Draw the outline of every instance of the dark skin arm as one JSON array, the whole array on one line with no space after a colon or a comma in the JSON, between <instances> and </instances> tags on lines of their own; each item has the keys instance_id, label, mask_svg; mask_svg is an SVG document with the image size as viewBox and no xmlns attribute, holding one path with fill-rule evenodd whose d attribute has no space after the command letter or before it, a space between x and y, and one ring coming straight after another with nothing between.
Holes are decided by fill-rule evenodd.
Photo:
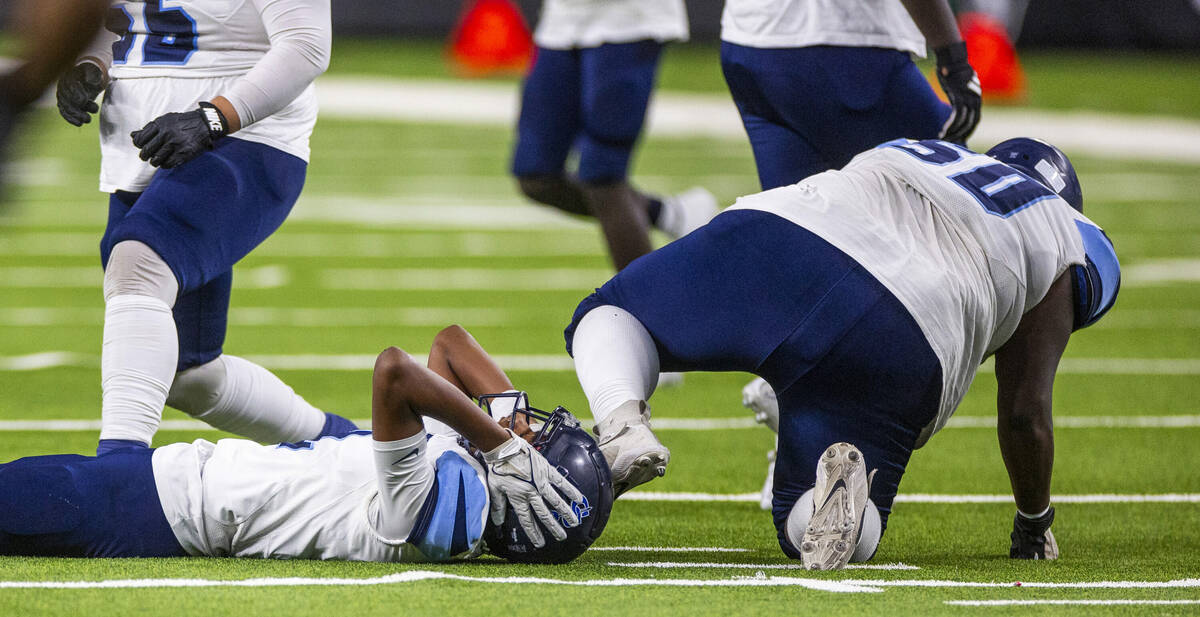
<instances>
[{"instance_id":1,"label":"dark skin arm","mask_svg":"<svg viewBox=\"0 0 1200 617\"><path fill-rule=\"evenodd\" d=\"M499 393L514 389L512 382L468 331L456 324L443 329L435 336L428 360L428 368L469 396L477 399L480 395ZM527 440L532 440L533 434L524 415L516 414L516 425L512 426L510 418L500 419L500 425L505 428L513 428L514 432Z\"/></svg>"},{"instance_id":2,"label":"dark skin arm","mask_svg":"<svg viewBox=\"0 0 1200 617\"><path fill-rule=\"evenodd\" d=\"M490 451L509 440L510 434L486 414L460 389L433 371L423 366L403 350L392 347L383 351L377 359L373 373L372 428L374 439L378 441L391 441L403 439L424 432L423 415L437 419L448 425L481 450Z\"/></svg>"},{"instance_id":3,"label":"dark skin arm","mask_svg":"<svg viewBox=\"0 0 1200 617\"><path fill-rule=\"evenodd\" d=\"M947 0L900 0L925 38L930 48L937 49L962 40L952 11Z\"/></svg>"},{"instance_id":4,"label":"dark skin arm","mask_svg":"<svg viewBox=\"0 0 1200 617\"><path fill-rule=\"evenodd\" d=\"M100 27L109 4L108 0L38 0L19 3L12 14L16 22L9 30L20 36L23 48L21 53L23 64L12 73L0 79L0 93L9 98L11 104L19 108L33 101L69 67L89 43Z\"/></svg>"},{"instance_id":5,"label":"dark skin arm","mask_svg":"<svg viewBox=\"0 0 1200 617\"><path fill-rule=\"evenodd\" d=\"M1040 513L1049 506L1053 457L1052 398L1055 373L1072 331L1073 321L1073 300L1069 274L1064 273L1051 287L1044 299L1024 316L1013 335L996 353L995 371L998 384L998 438L1018 509L1029 514Z\"/></svg>"}]
</instances>

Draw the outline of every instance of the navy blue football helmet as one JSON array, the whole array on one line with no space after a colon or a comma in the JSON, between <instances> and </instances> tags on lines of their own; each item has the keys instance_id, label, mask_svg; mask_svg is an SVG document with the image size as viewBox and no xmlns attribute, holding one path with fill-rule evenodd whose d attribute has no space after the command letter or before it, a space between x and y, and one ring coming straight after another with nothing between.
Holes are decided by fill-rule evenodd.
<instances>
[{"instance_id":1,"label":"navy blue football helmet","mask_svg":"<svg viewBox=\"0 0 1200 617\"><path fill-rule=\"evenodd\" d=\"M1083 212L1083 201L1081 189L1075 170L1066 155L1056 147L1038 139L1020 137L1004 141L988 150L987 155L1028 175L1056 193L1077 211Z\"/></svg>"},{"instance_id":2,"label":"navy blue football helmet","mask_svg":"<svg viewBox=\"0 0 1200 617\"><path fill-rule=\"evenodd\" d=\"M532 444L563 476L583 494L585 502L571 504L581 523L574 527L563 526L568 538L557 541L547 532L543 533L546 544L538 549L527 537L510 504L503 523L497 527L489 521L483 536L491 553L514 562L529 563L566 563L581 555L601 534L607 522L614 501L611 472L594 439L580 425L578 420L561 405L549 413L530 406L525 391L480 396L480 404L491 414L491 402L497 398L516 397L515 414L523 414L532 427L540 425Z\"/></svg>"}]
</instances>

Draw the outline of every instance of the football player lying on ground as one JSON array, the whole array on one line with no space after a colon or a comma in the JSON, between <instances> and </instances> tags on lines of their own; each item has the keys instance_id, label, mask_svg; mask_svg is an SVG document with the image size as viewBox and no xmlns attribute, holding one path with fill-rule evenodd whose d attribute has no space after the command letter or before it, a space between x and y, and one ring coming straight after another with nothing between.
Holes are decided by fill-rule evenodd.
<instances>
[{"instance_id":1,"label":"football player lying on ground","mask_svg":"<svg viewBox=\"0 0 1200 617\"><path fill-rule=\"evenodd\" d=\"M157 448L127 447L96 457L61 455L28 457L0 466L0 554L105 557L195 556L329 559L406 562L475 557L483 553L485 536L490 550L515 561L567 561L581 553L602 532L613 500L608 470L594 442L564 409L548 414L534 410L466 331L454 325L437 335L426 369L403 351L392 347L379 354L373 374L372 430L298 443L266 446L240 439L172 444ZM470 399L469 393L503 418L498 424ZM531 431L526 413L544 422L539 433Z\"/></svg>"},{"instance_id":2,"label":"football player lying on ground","mask_svg":"<svg viewBox=\"0 0 1200 617\"><path fill-rule=\"evenodd\" d=\"M1082 194L1071 164L1059 149L1037 140L1019 138L1001 143L983 155L946 142L897 140L858 155L843 170L820 173L795 184L743 198L698 231L632 263L580 304L565 335L594 416L600 449L609 461L617 494L664 473L670 455L650 431L649 399L659 371L747 371L762 377L777 394L779 439L774 481L773 516L782 550L811 569L833 569L874 555L910 454L948 421L985 358L995 355L999 441L1017 506L1010 557L1056 558L1050 490L1053 449L1051 399L1056 368L1072 332L1096 322L1113 304L1119 287L1119 265L1112 245L1102 230L1082 214Z\"/></svg>"}]
</instances>

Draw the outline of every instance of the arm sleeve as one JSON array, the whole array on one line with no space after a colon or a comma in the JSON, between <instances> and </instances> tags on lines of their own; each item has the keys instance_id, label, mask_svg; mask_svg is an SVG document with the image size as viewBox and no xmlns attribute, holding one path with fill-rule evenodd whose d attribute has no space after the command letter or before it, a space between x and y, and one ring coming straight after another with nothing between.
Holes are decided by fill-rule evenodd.
<instances>
[{"instance_id":1,"label":"arm sleeve","mask_svg":"<svg viewBox=\"0 0 1200 617\"><path fill-rule=\"evenodd\" d=\"M223 94L236 110L243 128L282 109L298 96L328 67L331 45L330 0L251 0L261 15L272 47L250 71L233 83L229 91Z\"/></svg>"},{"instance_id":2,"label":"arm sleeve","mask_svg":"<svg viewBox=\"0 0 1200 617\"><path fill-rule=\"evenodd\" d=\"M404 439L393 441L372 441L379 494L379 507L372 520L376 532L385 540L398 543L406 541L416 522L417 517L434 480L435 469L425 456L427 440L426 434L422 432Z\"/></svg>"},{"instance_id":3,"label":"arm sleeve","mask_svg":"<svg viewBox=\"0 0 1200 617\"><path fill-rule=\"evenodd\" d=\"M92 41L85 49L81 55L77 60L77 64L85 61L95 63L106 73L112 65L113 59L112 45L119 39L118 35L103 28L101 28Z\"/></svg>"}]
</instances>

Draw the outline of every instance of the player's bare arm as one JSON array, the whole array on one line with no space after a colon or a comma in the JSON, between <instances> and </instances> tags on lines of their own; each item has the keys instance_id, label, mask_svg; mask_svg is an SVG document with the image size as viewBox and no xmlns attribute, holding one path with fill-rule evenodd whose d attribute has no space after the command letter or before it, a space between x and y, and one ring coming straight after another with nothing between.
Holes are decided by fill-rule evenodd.
<instances>
[{"instance_id":1,"label":"player's bare arm","mask_svg":"<svg viewBox=\"0 0 1200 617\"><path fill-rule=\"evenodd\" d=\"M1050 489L1053 460L1052 396L1055 373L1072 331L1074 313L1070 274L1063 274L1051 287L1044 299L1024 316L1013 335L996 353L996 374L998 385L998 437L1018 510L1015 526L1032 525L1035 537L1047 533L1054 516L1050 506ZM1024 531L1014 530L1014 551L1017 551L1017 539ZM1042 558L1051 557L1043 553Z\"/></svg>"},{"instance_id":2,"label":"player's bare arm","mask_svg":"<svg viewBox=\"0 0 1200 617\"><path fill-rule=\"evenodd\" d=\"M477 398L482 394L497 393L513 389L513 385L508 377L467 330L457 325L451 325L440 331L434 338L429 355L428 366L431 370L451 383L470 397Z\"/></svg>"},{"instance_id":3,"label":"player's bare arm","mask_svg":"<svg viewBox=\"0 0 1200 617\"><path fill-rule=\"evenodd\" d=\"M460 389L398 348L392 347L383 351L377 359L373 376L372 427L375 442L394 442L423 433L425 429L420 416L428 416L447 424L481 451L488 468L492 521L498 525L503 522L510 503L528 537L540 548L546 543L535 518L558 540L566 539L566 532L551 511L556 511L568 528L579 524L579 519L567 501L556 491L555 486L572 501L582 500L582 495L526 441L494 421L485 413Z\"/></svg>"}]
</instances>

